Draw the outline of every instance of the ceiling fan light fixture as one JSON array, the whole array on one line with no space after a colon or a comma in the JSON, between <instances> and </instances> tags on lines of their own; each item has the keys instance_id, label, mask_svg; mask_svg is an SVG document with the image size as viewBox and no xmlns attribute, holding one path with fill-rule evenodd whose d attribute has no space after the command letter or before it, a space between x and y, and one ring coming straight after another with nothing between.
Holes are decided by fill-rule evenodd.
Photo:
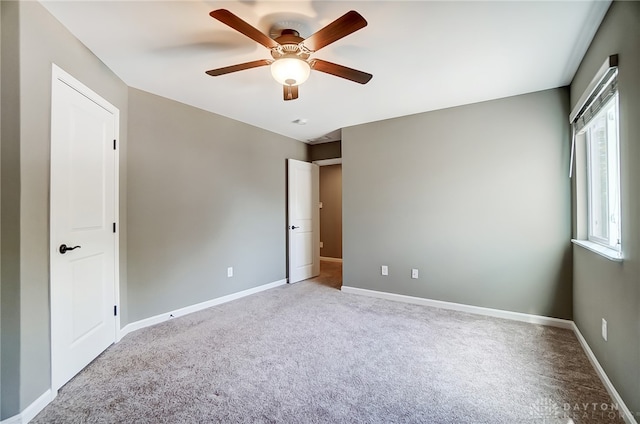
<instances>
[{"instance_id":1,"label":"ceiling fan light fixture","mask_svg":"<svg viewBox=\"0 0 640 424\"><path fill-rule=\"evenodd\" d=\"M275 60L271 65L271 72L274 79L280 84L290 86L296 86L305 82L308 78L310 74L310 65L304 60L293 57L284 57Z\"/></svg>"},{"instance_id":2,"label":"ceiling fan light fixture","mask_svg":"<svg viewBox=\"0 0 640 424\"><path fill-rule=\"evenodd\" d=\"M308 79L311 70L325 73L361 84L366 84L372 78L371 74L316 58L310 59L311 55L326 46L354 32L367 26L367 22L358 12L351 10L306 38L301 37L297 25L286 23L270 32L271 38L227 9L218 9L210 12L210 16L258 43L269 49L272 59L256 60L206 71L206 74L214 77L244 70L270 65L272 75L275 80L282 85L283 100L288 101L298 99L299 95L298 87Z\"/></svg>"}]
</instances>

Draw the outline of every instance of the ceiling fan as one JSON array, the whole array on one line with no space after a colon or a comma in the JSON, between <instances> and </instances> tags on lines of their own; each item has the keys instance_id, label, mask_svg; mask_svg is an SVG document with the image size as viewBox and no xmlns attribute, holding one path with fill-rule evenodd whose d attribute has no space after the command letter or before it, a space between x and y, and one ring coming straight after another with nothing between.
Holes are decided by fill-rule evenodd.
<instances>
[{"instance_id":1,"label":"ceiling fan","mask_svg":"<svg viewBox=\"0 0 640 424\"><path fill-rule=\"evenodd\" d=\"M270 65L273 78L283 85L284 101L298 99L298 86L307 80L311 70L319 71L362 84L366 84L372 77L371 74L319 59L310 58L311 54L336 41L366 26L367 22L357 11L350 11L305 39L300 36L297 30L285 29L274 40L226 9L219 9L210 12L210 16L234 29L269 49L273 59L263 59L206 71L209 76L217 76L248 69Z\"/></svg>"}]
</instances>

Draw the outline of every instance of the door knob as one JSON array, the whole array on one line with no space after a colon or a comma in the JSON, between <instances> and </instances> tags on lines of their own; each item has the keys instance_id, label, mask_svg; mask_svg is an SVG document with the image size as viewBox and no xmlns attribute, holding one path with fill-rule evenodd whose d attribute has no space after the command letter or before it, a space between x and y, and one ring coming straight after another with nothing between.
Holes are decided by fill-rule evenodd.
<instances>
[{"instance_id":1,"label":"door knob","mask_svg":"<svg viewBox=\"0 0 640 424\"><path fill-rule=\"evenodd\" d=\"M298 226L292 225L291 228L293 230L297 228L301 228Z\"/></svg>"},{"instance_id":2,"label":"door knob","mask_svg":"<svg viewBox=\"0 0 640 424\"><path fill-rule=\"evenodd\" d=\"M64 254L68 251L75 250L73 249L81 248L81 246L68 247L66 244L62 244L59 248L59 252L62 254Z\"/></svg>"}]
</instances>

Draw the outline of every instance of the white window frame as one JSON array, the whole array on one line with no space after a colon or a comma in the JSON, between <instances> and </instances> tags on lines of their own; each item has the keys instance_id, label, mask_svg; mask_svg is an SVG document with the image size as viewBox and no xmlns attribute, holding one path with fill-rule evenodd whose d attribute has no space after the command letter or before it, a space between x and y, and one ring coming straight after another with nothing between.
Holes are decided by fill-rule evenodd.
<instances>
[{"instance_id":1,"label":"white window frame","mask_svg":"<svg viewBox=\"0 0 640 424\"><path fill-rule=\"evenodd\" d=\"M617 88L618 55L611 55L604 62L571 112L568 121L572 124L573 136L571 154L570 177L575 178L576 234L572 242L613 261L623 262L623 246L621 222L621 209L620 146L619 127L620 123L619 104L619 94ZM607 190L608 194L607 226L608 232L605 238L594 233L594 222L591 193L594 188L592 178L593 163L590 132L604 111L612 111L616 114L615 127L609 126L608 116L605 122L607 129Z\"/></svg>"},{"instance_id":2,"label":"white window frame","mask_svg":"<svg viewBox=\"0 0 640 424\"><path fill-rule=\"evenodd\" d=\"M618 93L616 92L603 108L587 123L582 132L585 136L587 157L586 168L588 182L586 195L588 204L587 215L588 219L587 226L588 240L620 253L621 248L620 207L620 177L619 170L620 166L619 145L619 120ZM595 187L594 174L601 170L593 154L596 147L593 135L597 128L598 120L602 119L605 114L605 128L607 140L606 150L607 158L606 170L607 196L606 200L607 220L606 224L600 223L594 215L594 191L598 188ZM606 238L598 234L597 226L607 226ZM611 114L616 115L612 123Z\"/></svg>"}]
</instances>

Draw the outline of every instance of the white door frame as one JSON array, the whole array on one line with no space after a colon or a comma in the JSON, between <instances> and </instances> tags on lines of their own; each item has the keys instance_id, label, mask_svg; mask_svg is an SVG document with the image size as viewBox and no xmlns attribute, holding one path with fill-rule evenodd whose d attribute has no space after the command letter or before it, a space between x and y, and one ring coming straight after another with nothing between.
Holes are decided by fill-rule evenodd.
<instances>
[{"instance_id":1,"label":"white door frame","mask_svg":"<svg viewBox=\"0 0 640 424\"><path fill-rule=\"evenodd\" d=\"M119 288L120 284L119 273L120 264L119 255L120 234L119 205L119 145L116 147L116 154L114 160L114 218L116 225L114 248L114 294L115 304L117 311L115 318L114 339L116 343L121 339L120 325L120 297ZM118 109L92 90L59 67L54 63L52 63L52 89L57 82L62 82L78 92L114 115L115 121L115 126L114 133L119 143L119 109ZM51 384L53 390L53 367L52 352L54 344L52 339L50 346ZM51 280L51 257L60 253L55 249L50 246L49 259L49 277ZM52 224L50 220L49 225L49 236L51 239ZM50 327L53 319L50 303ZM49 213L51 210L51 196L50 194L49 207Z\"/></svg>"},{"instance_id":2,"label":"white door frame","mask_svg":"<svg viewBox=\"0 0 640 424\"><path fill-rule=\"evenodd\" d=\"M323 166L327 166L339 164L341 165L342 163L342 158L333 158L335 159L330 159L316 160L311 163L313 163L321 167Z\"/></svg>"}]
</instances>

